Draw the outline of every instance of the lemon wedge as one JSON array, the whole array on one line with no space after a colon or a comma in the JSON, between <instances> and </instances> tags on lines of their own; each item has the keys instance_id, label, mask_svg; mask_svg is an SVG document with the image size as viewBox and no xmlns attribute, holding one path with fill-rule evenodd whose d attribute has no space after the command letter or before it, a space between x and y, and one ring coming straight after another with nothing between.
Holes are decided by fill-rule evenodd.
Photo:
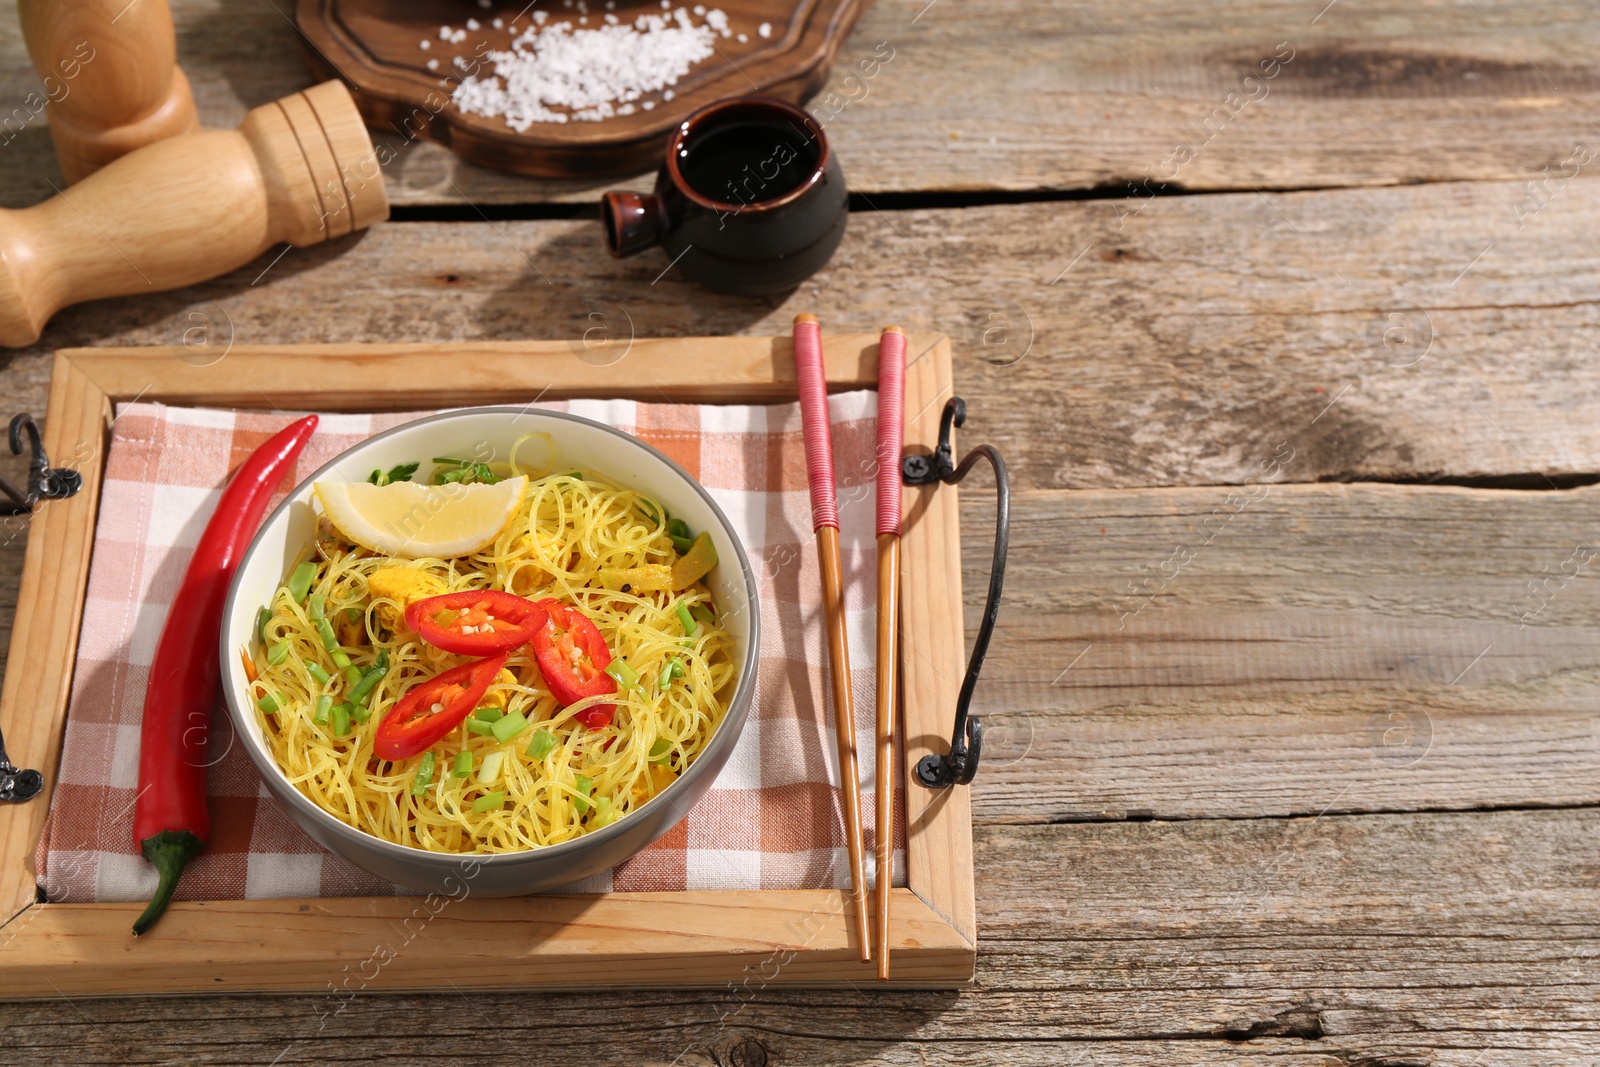
<instances>
[{"instance_id":1,"label":"lemon wedge","mask_svg":"<svg viewBox=\"0 0 1600 1067\"><path fill-rule=\"evenodd\" d=\"M325 514L343 537L376 553L407 558L453 558L471 554L491 545L519 509L527 487L527 477L518 476L491 484L424 485L408 482L396 482L381 486L363 482L316 482L313 488Z\"/></svg>"}]
</instances>

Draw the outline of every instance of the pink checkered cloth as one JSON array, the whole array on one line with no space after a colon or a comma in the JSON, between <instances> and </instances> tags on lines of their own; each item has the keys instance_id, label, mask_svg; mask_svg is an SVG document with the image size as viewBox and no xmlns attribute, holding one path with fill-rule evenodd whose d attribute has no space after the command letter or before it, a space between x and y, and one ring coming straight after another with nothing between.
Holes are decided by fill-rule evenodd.
<instances>
[{"instance_id":1,"label":"pink checkered cloth","mask_svg":"<svg viewBox=\"0 0 1600 1067\"><path fill-rule=\"evenodd\" d=\"M666 837L613 870L570 887L577 892L828 888L848 885L848 873L828 687L819 569L812 534L799 406L707 406L576 400L538 405L585 416L634 434L671 457L701 481L722 507L748 551L760 582L763 638L757 698L737 748L708 793ZM296 414L190 409L144 403L123 406L114 420L58 780L35 858L40 886L52 902L146 901L157 887L155 871L139 857L132 833L141 716L149 663L187 561L232 469ZM209 790L214 839L183 876L177 899L254 899L407 893L324 850L298 828L267 792L234 735L220 698L212 727ZM829 398L840 489L842 542L869 866L873 847L875 558L873 521L876 394L857 391ZM296 484L339 453L376 433L422 416L415 414L324 415L289 484ZM903 826L897 824L894 880L904 886Z\"/></svg>"}]
</instances>

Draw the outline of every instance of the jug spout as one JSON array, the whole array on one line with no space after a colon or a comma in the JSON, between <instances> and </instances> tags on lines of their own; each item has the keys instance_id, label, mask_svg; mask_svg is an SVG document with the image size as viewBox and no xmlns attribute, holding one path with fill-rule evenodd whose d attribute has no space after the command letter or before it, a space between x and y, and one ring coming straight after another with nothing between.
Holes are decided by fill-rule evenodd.
<instances>
[{"instance_id":1,"label":"jug spout","mask_svg":"<svg viewBox=\"0 0 1600 1067\"><path fill-rule=\"evenodd\" d=\"M613 257L621 258L634 255L660 242L662 238L663 214L659 198L653 195L621 191L605 193L601 204L607 247Z\"/></svg>"}]
</instances>

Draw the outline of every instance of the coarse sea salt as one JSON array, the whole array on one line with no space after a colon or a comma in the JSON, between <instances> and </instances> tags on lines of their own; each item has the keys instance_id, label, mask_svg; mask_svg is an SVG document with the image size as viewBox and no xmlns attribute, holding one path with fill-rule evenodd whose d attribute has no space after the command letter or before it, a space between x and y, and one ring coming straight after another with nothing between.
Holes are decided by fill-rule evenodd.
<instances>
[{"instance_id":1,"label":"coarse sea salt","mask_svg":"<svg viewBox=\"0 0 1600 1067\"><path fill-rule=\"evenodd\" d=\"M635 113L635 104L642 95L663 90L662 100L673 99L672 87L697 63L715 54L714 37L727 34L728 18L719 8L706 11L704 24L696 24L689 11L662 3L671 14L641 16L631 25L606 25L591 29L577 29L569 22L557 22L542 30L531 27L512 40L509 50L489 50L484 57L493 67L487 74L465 76L451 96L462 112L503 118L511 129L524 132L536 123L595 121ZM643 102L644 110L653 109L653 102Z\"/></svg>"}]
</instances>

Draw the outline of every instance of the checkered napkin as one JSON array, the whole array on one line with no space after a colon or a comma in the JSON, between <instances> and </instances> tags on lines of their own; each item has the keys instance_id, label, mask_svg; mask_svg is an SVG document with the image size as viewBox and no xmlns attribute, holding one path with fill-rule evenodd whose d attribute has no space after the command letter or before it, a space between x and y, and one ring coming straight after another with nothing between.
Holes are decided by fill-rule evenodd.
<instances>
[{"instance_id":1,"label":"checkered napkin","mask_svg":"<svg viewBox=\"0 0 1600 1067\"><path fill-rule=\"evenodd\" d=\"M702 482L729 517L761 581L762 643L757 697L737 748L707 795L661 840L613 870L570 887L578 892L827 888L848 883L817 558L813 542L799 406L707 406L576 400L537 405L582 415L632 433L672 458ZM192 551L230 473L256 447L296 416L292 414L189 409L144 403L123 406L114 419L59 774L36 858L39 884L51 901L145 901L157 887L155 871L138 856L132 830L142 704L155 645ZM214 837L179 885L178 899L249 899L408 893L334 856L307 837L268 794L232 730L220 698L212 726L209 792ZM875 565L873 500L876 397L871 391L830 397L841 505L841 530L869 865L873 850ZM415 414L324 415L293 476L292 485L366 437L422 416ZM903 826L896 825L895 883L903 885Z\"/></svg>"}]
</instances>

